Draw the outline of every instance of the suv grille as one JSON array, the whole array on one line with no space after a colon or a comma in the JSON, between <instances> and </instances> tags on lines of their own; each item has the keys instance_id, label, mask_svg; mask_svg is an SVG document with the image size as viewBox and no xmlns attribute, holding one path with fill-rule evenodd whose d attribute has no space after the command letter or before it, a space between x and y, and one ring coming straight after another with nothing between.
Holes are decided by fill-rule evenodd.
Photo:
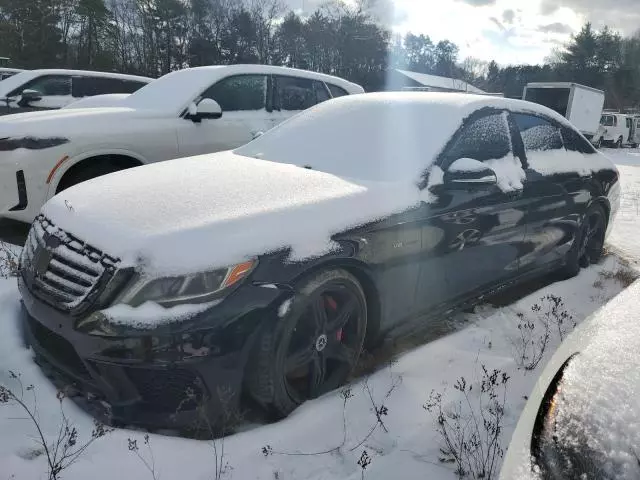
<instances>
[{"instance_id":1,"label":"suv grille","mask_svg":"<svg viewBox=\"0 0 640 480\"><path fill-rule=\"evenodd\" d=\"M77 238L59 229L41 214L35 220L28 235L20 263L21 273L28 288L37 297L60 310L76 314L92 304L114 274L119 261L86 244Z\"/></svg>"}]
</instances>

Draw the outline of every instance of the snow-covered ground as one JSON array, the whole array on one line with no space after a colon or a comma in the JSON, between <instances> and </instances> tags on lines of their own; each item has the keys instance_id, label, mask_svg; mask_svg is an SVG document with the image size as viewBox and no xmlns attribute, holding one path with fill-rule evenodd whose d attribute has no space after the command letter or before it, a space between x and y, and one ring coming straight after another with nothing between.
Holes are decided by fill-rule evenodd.
<instances>
[{"instance_id":1,"label":"snow-covered ground","mask_svg":"<svg viewBox=\"0 0 640 480\"><path fill-rule=\"evenodd\" d=\"M561 297L572 319L579 323L624 288L616 272L625 268L617 255L610 255L601 264L582 271L576 279L550 284L505 307L479 306L474 313L461 314L437 328L449 332L437 340L411 351L367 379L355 382L350 388L351 397L345 400L341 390L303 405L288 418L276 424L246 426L238 433L225 439L222 478L247 479L353 479L365 479L442 479L455 478L454 465L439 462L441 441L436 432L433 416L423 408L432 391L441 392L445 402L459 399L453 385L461 375L474 385L481 377L481 365L509 374L502 443L505 450L522 408L538 374L559 342L554 332L544 358L535 371L519 370L515 362L514 339L518 337L519 312L529 320L536 316L531 307L549 294ZM118 429L99 439L61 476L66 479L120 480L154 478L143 461L129 449L128 439L137 439L138 453L154 469L156 479L216 479L216 452L212 443L154 434L149 437L149 446L144 445L144 432ZM32 353L22 345L19 332L19 297L14 280L0 280L0 384L16 390L18 386L10 372L20 373L23 386L35 385L23 396L28 405L37 406L37 416L45 436L52 441L58 435L61 418L60 407L79 431L79 443L91 434L93 419L67 400L58 401L55 390L32 360ZM22 410L14 406L0 404L0 478L31 479L47 478L46 458L34 441L37 432ZM640 243L636 239L640 232L640 151L631 150L605 151L619 165L623 186L623 202L609 240L612 250L625 259L640 264ZM377 422L371 399L379 410L384 405L387 414L380 417L384 423L368 435ZM365 450L371 461L364 473L358 463ZM219 457L221 444L219 440L216 446Z\"/></svg>"}]
</instances>

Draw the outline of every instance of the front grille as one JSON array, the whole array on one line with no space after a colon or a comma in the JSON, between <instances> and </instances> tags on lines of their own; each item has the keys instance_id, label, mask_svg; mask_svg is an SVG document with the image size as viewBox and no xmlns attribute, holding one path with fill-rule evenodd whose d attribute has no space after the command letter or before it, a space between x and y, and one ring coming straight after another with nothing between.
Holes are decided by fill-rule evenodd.
<instances>
[{"instance_id":1,"label":"front grille","mask_svg":"<svg viewBox=\"0 0 640 480\"><path fill-rule=\"evenodd\" d=\"M51 221L40 215L34 222L27 238L21 259L21 272L27 286L34 295L57 309L72 313L79 313L91 305L112 277L118 265L118 259L109 256L85 243L76 237L57 228Z\"/></svg>"},{"instance_id":2,"label":"front grille","mask_svg":"<svg viewBox=\"0 0 640 480\"><path fill-rule=\"evenodd\" d=\"M164 370L160 370L129 368L127 373L143 401L147 410L157 412L174 413L195 409L204 397L201 382L196 374L189 370L176 368Z\"/></svg>"},{"instance_id":3,"label":"front grille","mask_svg":"<svg viewBox=\"0 0 640 480\"><path fill-rule=\"evenodd\" d=\"M35 340L42 349L44 349L51 358L77 376L88 378L90 375L85 365L80 358L71 344L62 337L42 325L34 319L30 318L29 323L30 330Z\"/></svg>"}]
</instances>

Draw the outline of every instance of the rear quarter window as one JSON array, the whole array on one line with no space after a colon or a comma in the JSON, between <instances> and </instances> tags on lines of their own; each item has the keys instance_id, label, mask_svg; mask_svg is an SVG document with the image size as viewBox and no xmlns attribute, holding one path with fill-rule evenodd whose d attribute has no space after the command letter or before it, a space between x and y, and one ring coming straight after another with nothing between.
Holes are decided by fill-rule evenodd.
<instances>
[{"instance_id":1,"label":"rear quarter window","mask_svg":"<svg viewBox=\"0 0 640 480\"><path fill-rule=\"evenodd\" d=\"M326 83L326 84L330 91L333 98L335 98L348 95L347 91L341 87L328 83Z\"/></svg>"},{"instance_id":2,"label":"rear quarter window","mask_svg":"<svg viewBox=\"0 0 640 480\"><path fill-rule=\"evenodd\" d=\"M565 147L568 151L573 151L585 154L591 154L596 153L595 147L579 133L567 127L563 127L561 131L562 136Z\"/></svg>"}]
</instances>

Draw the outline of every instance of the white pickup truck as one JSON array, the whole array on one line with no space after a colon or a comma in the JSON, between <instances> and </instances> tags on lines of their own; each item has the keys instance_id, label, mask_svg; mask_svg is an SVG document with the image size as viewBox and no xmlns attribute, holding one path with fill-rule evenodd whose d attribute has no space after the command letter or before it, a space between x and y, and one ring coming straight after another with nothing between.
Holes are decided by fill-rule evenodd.
<instances>
[{"instance_id":1,"label":"white pickup truck","mask_svg":"<svg viewBox=\"0 0 640 480\"><path fill-rule=\"evenodd\" d=\"M170 73L107 107L67 109L0 116L0 217L31 223L45 202L59 192L75 184L112 172L149 163L231 149L243 145L296 113L333 97L364 92L363 87L339 78L308 71L261 65L235 65L191 68Z\"/></svg>"}]
</instances>

